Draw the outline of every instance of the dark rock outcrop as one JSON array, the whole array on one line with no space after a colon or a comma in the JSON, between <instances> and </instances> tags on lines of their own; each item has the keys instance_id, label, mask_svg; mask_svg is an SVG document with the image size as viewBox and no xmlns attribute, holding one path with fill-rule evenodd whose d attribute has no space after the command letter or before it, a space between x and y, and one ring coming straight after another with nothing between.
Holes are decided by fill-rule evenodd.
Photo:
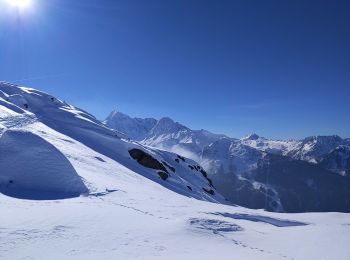
<instances>
[{"instance_id":1,"label":"dark rock outcrop","mask_svg":"<svg viewBox=\"0 0 350 260\"><path fill-rule=\"evenodd\" d=\"M211 195L215 195L215 194L214 190L205 188L202 188L205 192Z\"/></svg>"},{"instance_id":2,"label":"dark rock outcrop","mask_svg":"<svg viewBox=\"0 0 350 260\"><path fill-rule=\"evenodd\" d=\"M138 149L132 149L128 151L130 155L133 159L137 160L137 162L145 167L149 168L163 171L167 173L169 173L168 172L164 165L147 153L142 150Z\"/></svg>"},{"instance_id":3,"label":"dark rock outcrop","mask_svg":"<svg viewBox=\"0 0 350 260\"><path fill-rule=\"evenodd\" d=\"M160 171L159 170L158 174L162 180L164 180L168 179L169 176L166 172Z\"/></svg>"},{"instance_id":4,"label":"dark rock outcrop","mask_svg":"<svg viewBox=\"0 0 350 260\"><path fill-rule=\"evenodd\" d=\"M168 168L173 172L175 173L176 172L175 168L171 166L167 163L164 161L162 161L162 164L166 166Z\"/></svg>"},{"instance_id":5,"label":"dark rock outcrop","mask_svg":"<svg viewBox=\"0 0 350 260\"><path fill-rule=\"evenodd\" d=\"M178 158L184 162L185 162L185 157L178 155L177 156Z\"/></svg>"}]
</instances>

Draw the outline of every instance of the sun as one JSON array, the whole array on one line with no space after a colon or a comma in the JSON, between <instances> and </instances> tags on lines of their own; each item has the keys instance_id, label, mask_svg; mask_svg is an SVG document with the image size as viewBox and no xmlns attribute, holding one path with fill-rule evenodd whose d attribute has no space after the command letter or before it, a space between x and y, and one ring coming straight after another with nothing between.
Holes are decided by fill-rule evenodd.
<instances>
[{"instance_id":1,"label":"sun","mask_svg":"<svg viewBox=\"0 0 350 260\"><path fill-rule=\"evenodd\" d=\"M25 8L29 7L32 3L32 1L30 0L7 0L9 4L10 3L13 6L19 8Z\"/></svg>"}]
</instances>

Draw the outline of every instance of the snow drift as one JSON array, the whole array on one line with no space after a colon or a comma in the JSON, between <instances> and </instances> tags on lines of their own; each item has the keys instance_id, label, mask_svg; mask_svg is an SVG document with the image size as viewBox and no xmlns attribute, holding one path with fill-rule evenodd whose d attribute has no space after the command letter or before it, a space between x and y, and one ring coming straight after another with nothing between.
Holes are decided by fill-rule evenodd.
<instances>
[{"instance_id":1,"label":"snow drift","mask_svg":"<svg viewBox=\"0 0 350 260\"><path fill-rule=\"evenodd\" d=\"M87 192L88 191L81 179L64 155L52 145L40 137L30 132L14 130L7 130L0 138L0 167L1 171L0 178L0 192L15 197L31 199L54 199L74 197Z\"/></svg>"}]
</instances>

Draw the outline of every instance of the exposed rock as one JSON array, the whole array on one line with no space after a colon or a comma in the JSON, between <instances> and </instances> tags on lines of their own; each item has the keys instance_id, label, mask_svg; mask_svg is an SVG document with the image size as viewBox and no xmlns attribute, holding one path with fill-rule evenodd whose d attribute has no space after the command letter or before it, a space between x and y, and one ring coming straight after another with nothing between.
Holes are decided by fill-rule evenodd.
<instances>
[{"instance_id":1,"label":"exposed rock","mask_svg":"<svg viewBox=\"0 0 350 260\"><path fill-rule=\"evenodd\" d=\"M159 171L158 174L161 178L163 180L164 180L168 179L169 175L165 172Z\"/></svg>"},{"instance_id":2,"label":"exposed rock","mask_svg":"<svg viewBox=\"0 0 350 260\"><path fill-rule=\"evenodd\" d=\"M214 187L212 180L210 178L206 177L207 181L208 181L210 186L213 187Z\"/></svg>"},{"instance_id":3,"label":"exposed rock","mask_svg":"<svg viewBox=\"0 0 350 260\"><path fill-rule=\"evenodd\" d=\"M128 151L130 155L133 159L137 160L137 162L145 167L163 171L167 173L168 172L164 165L157 160L153 158L153 157L142 150L138 149L132 149Z\"/></svg>"},{"instance_id":4,"label":"exposed rock","mask_svg":"<svg viewBox=\"0 0 350 260\"><path fill-rule=\"evenodd\" d=\"M179 155L176 156L183 161L184 162L185 162L185 158Z\"/></svg>"},{"instance_id":5,"label":"exposed rock","mask_svg":"<svg viewBox=\"0 0 350 260\"><path fill-rule=\"evenodd\" d=\"M215 195L215 194L214 190L205 188L202 188L204 191L211 195Z\"/></svg>"},{"instance_id":6,"label":"exposed rock","mask_svg":"<svg viewBox=\"0 0 350 260\"><path fill-rule=\"evenodd\" d=\"M100 157L95 156L95 160L96 158L97 160L103 162L107 162Z\"/></svg>"},{"instance_id":7,"label":"exposed rock","mask_svg":"<svg viewBox=\"0 0 350 260\"><path fill-rule=\"evenodd\" d=\"M162 161L163 165L164 165L171 170L171 171L175 173L175 171L176 171L174 167L171 166L164 161Z\"/></svg>"},{"instance_id":8,"label":"exposed rock","mask_svg":"<svg viewBox=\"0 0 350 260\"><path fill-rule=\"evenodd\" d=\"M200 171L205 178L207 178L208 175L207 174L205 170L201 169Z\"/></svg>"}]
</instances>

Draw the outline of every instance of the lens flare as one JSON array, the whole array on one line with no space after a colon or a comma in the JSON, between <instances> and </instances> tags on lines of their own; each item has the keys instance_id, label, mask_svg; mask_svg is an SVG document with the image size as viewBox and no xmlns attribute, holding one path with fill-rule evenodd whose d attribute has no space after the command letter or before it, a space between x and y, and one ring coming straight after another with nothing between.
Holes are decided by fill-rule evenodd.
<instances>
[{"instance_id":1,"label":"lens flare","mask_svg":"<svg viewBox=\"0 0 350 260\"><path fill-rule=\"evenodd\" d=\"M30 6L32 2L31 0L7 0L9 4L18 8L25 8Z\"/></svg>"}]
</instances>

